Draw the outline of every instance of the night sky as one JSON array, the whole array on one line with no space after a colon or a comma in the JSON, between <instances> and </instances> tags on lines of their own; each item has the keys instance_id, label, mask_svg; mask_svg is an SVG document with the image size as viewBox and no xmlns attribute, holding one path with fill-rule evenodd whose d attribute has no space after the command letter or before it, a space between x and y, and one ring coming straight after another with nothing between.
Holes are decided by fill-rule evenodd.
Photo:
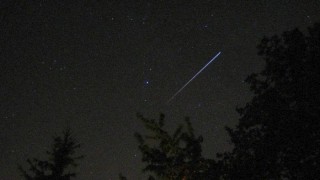
<instances>
[{"instance_id":1,"label":"night sky","mask_svg":"<svg viewBox=\"0 0 320 180\"><path fill-rule=\"evenodd\" d=\"M80 163L78 180L117 179L120 172L130 179L142 179L142 165L138 144L133 135L137 131L143 131L142 123L136 119L136 113L140 112L151 118L158 118L160 112L166 114L166 126L170 129L183 122L184 116L189 116L197 134L204 136L203 148L205 157L214 158L216 153L231 149L224 126L233 126L237 123L238 115L234 110L249 101L252 95L244 81L248 74L260 71L263 67L262 58L257 56L256 47L264 35L269 36L298 27L302 30L320 20L320 0L269 0L241 1L237 0L203 1L111 1L75 1L39 0L35 1L3 0L0 4L0 93L0 179L20 180L16 164L25 164L25 159L33 157L44 158L46 150L50 149L53 135L60 135L64 128L70 125L74 132L75 138L83 145L79 153L87 156ZM202 72L168 104L166 102L216 54L221 51L221 55Z\"/></svg>"}]
</instances>

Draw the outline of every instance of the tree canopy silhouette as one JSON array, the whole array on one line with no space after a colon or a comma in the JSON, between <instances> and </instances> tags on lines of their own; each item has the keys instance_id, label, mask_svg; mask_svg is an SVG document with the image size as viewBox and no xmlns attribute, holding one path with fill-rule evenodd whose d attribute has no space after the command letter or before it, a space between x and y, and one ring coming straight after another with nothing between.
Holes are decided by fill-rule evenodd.
<instances>
[{"instance_id":1,"label":"tree canopy silhouette","mask_svg":"<svg viewBox=\"0 0 320 180\"><path fill-rule=\"evenodd\" d=\"M235 147L231 153L225 153L223 163L225 168L224 179L318 179L320 175L320 90L320 24L316 24L309 28L306 34L297 29L283 33L282 36L274 36L270 38L264 37L258 47L260 56L262 56L266 63L265 69L261 72L257 74L252 74L246 79L255 95L251 101L245 107L237 109L241 116L239 123L234 129L226 128L231 137L231 140Z\"/></svg>"},{"instance_id":2,"label":"tree canopy silhouette","mask_svg":"<svg viewBox=\"0 0 320 180\"><path fill-rule=\"evenodd\" d=\"M83 156L75 156L76 150L81 147L72 136L71 130L68 128L63 134L62 138L61 136L54 137L54 142L51 151L47 151L47 155L49 156L49 160L40 160L35 158L31 160L30 159L26 160L30 167L28 171L24 170L21 165L18 167L24 179L29 180L70 180L71 178L76 176L76 173L69 171L71 167L76 167L79 159L83 158Z\"/></svg>"},{"instance_id":3,"label":"tree canopy silhouette","mask_svg":"<svg viewBox=\"0 0 320 180\"><path fill-rule=\"evenodd\" d=\"M201 155L202 151L201 144L203 140L202 136L196 136L190 122L189 118L185 118L186 126L180 125L171 136L164 128L164 115L161 113L159 120L148 119L139 114L138 117L142 121L146 129L150 131L150 134L144 135L137 133L135 135L139 143L139 148L142 153L142 161L147 164L143 171L148 171L154 174L158 177L162 179L217 179L217 173L212 170L216 168L216 163L214 160L206 159ZM155 179L151 175L149 179Z\"/></svg>"}]
</instances>

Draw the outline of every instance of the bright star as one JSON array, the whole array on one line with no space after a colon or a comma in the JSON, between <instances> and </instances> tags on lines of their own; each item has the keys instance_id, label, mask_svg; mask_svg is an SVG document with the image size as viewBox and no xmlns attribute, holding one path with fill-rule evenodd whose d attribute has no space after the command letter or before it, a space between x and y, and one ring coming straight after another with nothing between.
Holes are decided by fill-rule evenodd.
<instances>
[{"instance_id":1,"label":"bright star","mask_svg":"<svg viewBox=\"0 0 320 180\"><path fill-rule=\"evenodd\" d=\"M145 85L149 85L150 82L147 80L145 80L144 83Z\"/></svg>"}]
</instances>

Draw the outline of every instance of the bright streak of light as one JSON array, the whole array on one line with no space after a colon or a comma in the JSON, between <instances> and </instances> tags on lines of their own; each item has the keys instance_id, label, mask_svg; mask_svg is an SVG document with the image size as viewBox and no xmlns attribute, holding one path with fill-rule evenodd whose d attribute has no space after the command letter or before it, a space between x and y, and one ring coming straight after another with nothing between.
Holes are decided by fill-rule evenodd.
<instances>
[{"instance_id":1,"label":"bright streak of light","mask_svg":"<svg viewBox=\"0 0 320 180\"><path fill-rule=\"evenodd\" d=\"M174 99L174 97L178 95L187 85L201 73L206 67L218 57L221 53L222 52L218 52L208 63L193 76L188 82L173 95L167 102L167 103L171 103L169 102Z\"/></svg>"}]
</instances>

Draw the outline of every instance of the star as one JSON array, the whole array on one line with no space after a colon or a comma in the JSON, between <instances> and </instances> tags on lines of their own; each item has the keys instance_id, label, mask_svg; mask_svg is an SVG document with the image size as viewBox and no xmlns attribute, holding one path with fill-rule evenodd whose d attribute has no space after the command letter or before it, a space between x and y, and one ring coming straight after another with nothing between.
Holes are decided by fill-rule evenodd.
<instances>
[{"instance_id":1,"label":"star","mask_svg":"<svg viewBox=\"0 0 320 180\"><path fill-rule=\"evenodd\" d=\"M144 83L144 85L149 85L150 83L150 81L149 80L145 80Z\"/></svg>"}]
</instances>

